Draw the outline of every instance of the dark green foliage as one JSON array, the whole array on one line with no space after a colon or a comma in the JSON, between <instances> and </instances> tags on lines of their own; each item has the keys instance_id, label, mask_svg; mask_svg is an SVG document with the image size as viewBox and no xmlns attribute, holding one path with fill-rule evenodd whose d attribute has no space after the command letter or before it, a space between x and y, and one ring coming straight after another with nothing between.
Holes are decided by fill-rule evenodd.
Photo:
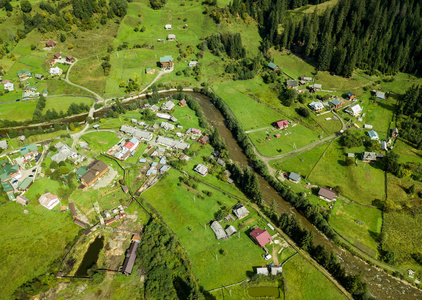
<instances>
[{"instance_id":1,"label":"dark green foliage","mask_svg":"<svg viewBox=\"0 0 422 300\"><path fill-rule=\"evenodd\" d=\"M27 0L22 0L20 4L21 5L21 9L24 13L28 13L32 11L32 7L31 3Z\"/></svg>"},{"instance_id":2,"label":"dark green foliage","mask_svg":"<svg viewBox=\"0 0 422 300\"><path fill-rule=\"evenodd\" d=\"M404 115L409 116L410 116L417 113L422 113L422 86L418 86L414 85L415 86L410 87L406 92L400 99L400 110Z\"/></svg>"},{"instance_id":3,"label":"dark green foliage","mask_svg":"<svg viewBox=\"0 0 422 300\"><path fill-rule=\"evenodd\" d=\"M342 136L341 139L341 143L342 143L344 147L349 148L355 147L359 147L363 145L363 139L359 132L346 131Z\"/></svg>"},{"instance_id":4,"label":"dark green foliage","mask_svg":"<svg viewBox=\"0 0 422 300\"><path fill-rule=\"evenodd\" d=\"M144 294L142 296L148 299L204 299L203 295L199 290L198 284L192 272L188 255L183 249L174 233L169 230L166 225L158 219L154 219L145 227L142 240L137 251L137 263L143 267L148 275L145 284Z\"/></svg>"},{"instance_id":5,"label":"dark green foliage","mask_svg":"<svg viewBox=\"0 0 422 300\"><path fill-rule=\"evenodd\" d=\"M156 119L157 118L155 114L155 113L148 109L146 109L142 111L142 119L147 121L151 121Z\"/></svg>"},{"instance_id":6,"label":"dark green foliage","mask_svg":"<svg viewBox=\"0 0 422 300\"><path fill-rule=\"evenodd\" d=\"M220 53L226 53L229 57L237 60L246 57L246 49L243 47L240 33L223 33L219 34L215 34L210 36L206 38L207 45L210 50L216 55L220 55Z\"/></svg>"},{"instance_id":7,"label":"dark green foliage","mask_svg":"<svg viewBox=\"0 0 422 300\"><path fill-rule=\"evenodd\" d=\"M150 4L152 9L157 10L163 7L164 7L167 2L167 0L150 0Z\"/></svg>"},{"instance_id":8,"label":"dark green foliage","mask_svg":"<svg viewBox=\"0 0 422 300\"><path fill-rule=\"evenodd\" d=\"M308 109L305 107L300 107L298 110L298 114L306 118L308 118L310 115L309 109Z\"/></svg>"},{"instance_id":9,"label":"dark green foliage","mask_svg":"<svg viewBox=\"0 0 422 300\"><path fill-rule=\"evenodd\" d=\"M399 155L392 151L389 151L384 157L383 161L384 165L384 169L385 171L393 174L394 175L398 176L400 175L402 166L401 165L398 161L399 157Z\"/></svg>"},{"instance_id":10,"label":"dark green foliage","mask_svg":"<svg viewBox=\"0 0 422 300\"><path fill-rule=\"evenodd\" d=\"M420 253L414 253L413 252L412 257L419 265L422 265L422 254Z\"/></svg>"},{"instance_id":11,"label":"dark green foliage","mask_svg":"<svg viewBox=\"0 0 422 300\"><path fill-rule=\"evenodd\" d=\"M115 15L119 17L124 17L127 13L128 4L127 0L110 0L109 4L110 6L110 8L114 14Z\"/></svg>"}]
</instances>

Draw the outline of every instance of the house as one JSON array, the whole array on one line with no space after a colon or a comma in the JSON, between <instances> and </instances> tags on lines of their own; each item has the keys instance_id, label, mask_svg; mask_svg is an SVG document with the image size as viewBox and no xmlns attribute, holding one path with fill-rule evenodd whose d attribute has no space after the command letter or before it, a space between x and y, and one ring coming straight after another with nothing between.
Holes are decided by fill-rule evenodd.
<instances>
[{"instance_id":1,"label":"house","mask_svg":"<svg viewBox=\"0 0 422 300\"><path fill-rule=\"evenodd\" d=\"M21 178L22 176L19 165L13 165L7 164L7 160L6 159L6 163L2 163L2 167L0 171L0 182L6 182L12 180L10 179L14 179L16 180Z\"/></svg>"},{"instance_id":2,"label":"house","mask_svg":"<svg viewBox=\"0 0 422 300\"><path fill-rule=\"evenodd\" d=\"M59 163L66 160L67 159L74 159L78 157L78 153L76 152L70 147L66 144L61 147L60 147L58 152L51 157L51 160L56 162Z\"/></svg>"},{"instance_id":3,"label":"house","mask_svg":"<svg viewBox=\"0 0 422 300\"><path fill-rule=\"evenodd\" d=\"M178 105L182 107L185 107L187 104L185 99L183 99L179 101Z\"/></svg>"},{"instance_id":4,"label":"house","mask_svg":"<svg viewBox=\"0 0 422 300\"><path fill-rule=\"evenodd\" d=\"M44 75L39 74L35 74L35 78L39 80L44 80Z\"/></svg>"},{"instance_id":5,"label":"house","mask_svg":"<svg viewBox=\"0 0 422 300\"><path fill-rule=\"evenodd\" d=\"M71 63L74 61L74 57L72 55L68 55L67 57L66 55L66 62Z\"/></svg>"},{"instance_id":6,"label":"house","mask_svg":"<svg viewBox=\"0 0 422 300\"><path fill-rule=\"evenodd\" d=\"M207 144L208 140L209 142L209 137L205 135L200 138L198 140L199 143L204 145Z\"/></svg>"},{"instance_id":7,"label":"house","mask_svg":"<svg viewBox=\"0 0 422 300\"><path fill-rule=\"evenodd\" d=\"M131 152L135 151L138 146L139 146L140 142L139 140L133 137L122 146L124 152L130 151Z\"/></svg>"},{"instance_id":8,"label":"house","mask_svg":"<svg viewBox=\"0 0 422 300\"><path fill-rule=\"evenodd\" d=\"M323 110L324 108L324 106L322 102L320 101L315 101L311 102L308 106L313 110L317 112Z\"/></svg>"},{"instance_id":9,"label":"house","mask_svg":"<svg viewBox=\"0 0 422 300\"><path fill-rule=\"evenodd\" d=\"M186 134L190 134L199 136L200 134L201 136L201 130L193 128L189 128L186 132Z\"/></svg>"},{"instance_id":10,"label":"house","mask_svg":"<svg viewBox=\"0 0 422 300\"><path fill-rule=\"evenodd\" d=\"M282 266L272 266L270 267L271 271L271 275L273 276L277 276L278 274L282 274Z\"/></svg>"},{"instance_id":11,"label":"house","mask_svg":"<svg viewBox=\"0 0 422 300\"><path fill-rule=\"evenodd\" d=\"M210 226L214 233L217 239L218 240L223 239L227 237L226 233L223 229L219 222L215 221L213 221Z\"/></svg>"},{"instance_id":12,"label":"house","mask_svg":"<svg viewBox=\"0 0 422 300\"><path fill-rule=\"evenodd\" d=\"M69 208L71 212L71 215L73 219L76 219L77 215L76 217L76 212L75 207L73 202L69 202Z\"/></svg>"},{"instance_id":13,"label":"house","mask_svg":"<svg viewBox=\"0 0 422 300\"><path fill-rule=\"evenodd\" d=\"M18 70L17 75L20 81L23 81L29 78L32 78L32 74L31 73L28 69L24 69L24 70L19 71Z\"/></svg>"},{"instance_id":14,"label":"house","mask_svg":"<svg viewBox=\"0 0 422 300\"><path fill-rule=\"evenodd\" d=\"M190 157L184 154L182 154L179 156L179 160L187 161L191 158Z\"/></svg>"},{"instance_id":15,"label":"house","mask_svg":"<svg viewBox=\"0 0 422 300\"><path fill-rule=\"evenodd\" d=\"M369 133L368 134L371 140L379 140L379 137L376 131L372 130L367 132Z\"/></svg>"},{"instance_id":16,"label":"house","mask_svg":"<svg viewBox=\"0 0 422 300\"><path fill-rule=\"evenodd\" d=\"M0 140L0 147L3 151L4 150L8 149L8 144L6 140L2 140L1 142Z\"/></svg>"},{"instance_id":17,"label":"house","mask_svg":"<svg viewBox=\"0 0 422 300\"><path fill-rule=\"evenodd\" d=\"M383 100L385 99L385 93L380 91L376 91L375 95L376 97L377 98Z\"/></svg>"},{"instance_id":18,"label":"house","mask_svg":"<svg viewBox=\"0 0 422 300\"><path fill-rule=\"evenodd\" d=\"M147 67L145 72L147 73L145 74L154 74L154 72L155 70L150 67Z\"/></svg>"},{"instance_id":19,"label":"house","mask_svg":"<svg viewBox=\"0 0 422 300\"><path fill-rule=\"evenodd\" d=\"M153 134L150 132L138 129L139 128L129 126L127 125L123 125L120 127L120 131L125 132L123 133L129 134L138 139L147 140L147 141L151 141Z\"/></svg>"},{"instance_id":20,"label":"house","mask_svg":"<svg viewBox=\"0 0 422 300\"><path fill-rule=\"evenodd\" d=\"M38 200L41 205L50 210L54 208L55 206L59 204L59 200L58 196L48 192L48 193L42 195Z\"/></svg>"},{"instance_id":21,"label":"house","mask_svg":"<svg viewBox=\"0 0 422 300\"><path fill-rule=\"evenodd\" d=\"M393 130L392 128L392 138L396 138L400 135L399 134L398 128L394 128Z\"/></svg>"},{"instance_id":22,"label":"house","mask_svg":"<svg viewBox=\"0 0 422 300\"><path fill-rule=\"evenodd\" d=\"M349 92L346 94L346 98L349 100L351 100L355 98L355 95L353 93Z\"/></svg>"},{"instance_id":23,"label":"house","mask_svg":"<svg viewBox=\"0 0 422 300\"><path fill-rule=\"evenodd\" d=\"M14 89L14 84L9 81L10 82L6 82L4 85L4 89L9 91L13 91Z\"/></svg>"},{"instance_id":24,"label":"house","mask_svg":"<svg viewBox=\"0 0 422 300\"><path fill-rule=\"evenodd\" d=\"M132 272L135 262L137 249L140 242L140 236L138 235L133 238L125 259L123 264L122 271L123 274L130 275Z\"/></svg>"},{"instance_id":25,"label":"house","mask_svg":"<svg viewBox=\"0 0 422 300\"><path fill-rule=\"evenodd\" d=\"M377 157L376 153L374 152L362 152L361 158L363 162L371 162L376 161Z\"/></svg>"},{"instance_id":26,"label":"house","mask_svg":"<svg viewBox=\"0 0 422 300\"><path fill-rule=\"evenodd\" d=\"M186 23L183 27L183 29L188 29L188 25Z\"/></svg>"},{"instance_id":27,"label":"house","mask_svg":"<svg viewBox=\"0 0 422 300\"><path fill-rule=\"evenodd\" d=\"M233 225L229 225L229 227L225 229L225 231L228 237L232 236L233 234L237 233L237 231Z\"/></svg>"},{"instance_id":28,"label":"house","mask_svg":"<svg viewBox=\"0 0 422 300\"><path fill-rule=\"evenodd\" d=\"M24 180L19 183L17 189L20 191L25 191L32 185L33 181L34 180L30 177L26 177Z\"/></svg>"},{"instance_id":29,"label":"house","mask_svg":"<svg viewBox=\"0 0 422 300\"><path fill-rule=\"evenodd\" d=\"M366 129L372 129L373 127L373 125L368 124L364 124L363 128L364 127Z\"/></svg>"},{"instance_id":30,"label":"house","mask_svg":"<svg viewBox=\"0 0 422 300\"><path fill-rule=\"evenodd\" d=\"M107 226L117 221L118 220L114 217L106 220L105 221L105 225Z\"/></svg>"},{"instance_id":31,"label":"house","mask_svg":"<svg viewBox=\"0 0 422 300\"><path fill-rule=\"evenodd\" d=\"M301 76L301 81L308 82L312 82L313 80L313 78L311 77Z\"/></svg>"},{"instance_id":32,"label":"house","mask_svg":"<svg viewBox=\"0 0 422 300\"><path fill-rule=\"evenodd\" d=\"M56 45L57 44L53 41L49 41L45 43L46 47L51 48L55 47Z\"/></svg>"},{"instance_id":33,"label":"house","mask_svg":"<svg viewBox=\"0 0 422 300\"><path fill-rule=\"evenodd\" d=\"M238 205L237 205L233 208L233 212L235 216L239 219L241 219L245 217L249 214L249 212L246 207L242 204Z\"/></svg>"},{"instance_id":34,"label":"house","mask_svg":"<svg viewBox=\"0 0 422 300\"><path fill-rule=\"evenodd\" d=\"M24 90L22 98L32 98L38 96L39 96L39 92L36 92L37 88L36 86L31 86L27 85Z\"/></svg>"},{"instance_id":35,"label":"house","mask_svg":"<svg viewBox=\"0 0 422 300\"><path fill-rule=\"evenodd\" d=\"M355 154L353 153L347 153L347 157L350 158L355 158Z\"/></svg>"},{"instance_id":36,"label":"house","mask_svg":"<svg viewBox=\"0 0 422 300\"><path fill-rule=\"evenodd\" d=\"M190 144L186 143L182 141L176 140L169 138L161 136L158 136L156 140L156 143L163 145L170 148L175 149L184 150L190 147Z\"/></svg>"},{"instance_id":37,"label":"house","mask_svg":"<svg viewBox=\"0 0 422 300\"><path fill-rule=\"evenodd\" d=\"M309 86L310 91L312 92L321 91L322 89L322 84L315 84L317 83L314 84Z\"/></svg>"},{"instance_id":38,"label":"house","mask_svg":"<svg viewBox=\"0 0 422 300\"><path fill-rule=\"evenodd\" d=\"M194 171L201 175L201 176L205 177L208 173L208 167L202 164L198 164L194 169Z\"/></svg>"},{"instance_id":39,"label":"house","mask_svg":"<svg viewBox=\"0 0 422 300\"><path fill-rule=\"evenodd\" d=\"M280 135L279 133L275 135L276 138L280 138L281 137L281 133Z\"/></svg>"},{"instance_id":40,"label":"house","mask_svg":"<svg viewBox=\"0 0 422 300\"><path fill-rule=\"evenodd\" d=\"M192 68L196 66L198 62L196 61L190 61L188 65L191 69Z\"/></svg>"},{"instance_id":41,"label":"house","mask_svg":"<svg viewBox=\"0 0 422 300\"><path fill-rule=\"evenodd\" d=\"M171 111L175 106L175 104L170 100L166 101L161 107L161 110L166 111Z\"/></svg>"},{"instance_id":42,"label":"house","mask_svg":"<svg viewBox=\"0 0 422 300\"><path fill-rule=\"evenodd\" d=\"M287 120L280 120L276 122L276 126L280 129L286 129L288 127L289 123Z\"/></svg>"},{"instance_id":43,"label":"house","mask_svg":"<svg viewBox=\"0 0 422 300\"><path fill-rule=\"evenodd\" d=\"M60 76L63 72L63 70L58 67L53 67L55 68L50 68L49 72L51 75L52 76Z\"/></svg>"},{"instance_id":44,"label":"house","mask_svg":"<svg viewBox=\"0 0 422 300\"><path fill-rule=\"evenodd\" d=\"M55 59L61 59L61 53L57 53L53 55L53 59L57 60Z\"/></svg>"},{"instance_id":45,"label":"house","mask_svg":"<svg viewBox=\"0 0 422 300\"><path fill-rule=\"evenodd\" d=\"M337 193L337 192L329 188L323 187L321 187L318 193L319 198L320 198L326 201L333 202L331 201L336 201Z\"/></svg>"},{"instance_id":46,"label":"house","mask_svg":"<svg viewBox=\"0 0 422 300\"><path fill-rule=\"evenodd\" d=\"M78 219L74 219L73 222L77 225L81 227L86 229L88 226L88 224L87 224L82 221Z\"/></svg>"},{"instance_id":47,"label":"house","mask_svg":"<svg viewBox=\"0 0 422 300\"><path fill-rule=\"evenodd\" d=\"M99 160L94 160L91 164L87 166L87 173L81 177L81 181L85 188L93 185L95 181L99 179L102 175L106 173L108 169L108 166L103 162Z\"/></svg>"},{"instance_id":48,"label":"house","mask_svg":"<svg viewBox=\"0 0 422 300\"><path fill-rule=\"evenodd\" d=\"M388 143L386 141L382 141L381 144L381 149L387 151L388 151Z\"/></svg>"},{"instance_id":49,"label":"house","mask_svg":"<svg viewBox=\"0 0 422 300\"><path fill-rule=\"evenodd\" d=\"M10 182L3 182L2 180L1 185L2 187L7 196L10 201L14 201L16 198L14 194L14 190Z\"/></svg>"},{"instance_id":50,"label":"house","mask_svg":"<svg viewBox=\"0 0 422 300\"><path fill-rule=\"evenodd\" d=\"M226 166L226 162L220 158L217 158L217 162L220 166L225 167Z\"/></svg>"},{"instance_id":51,"label":"house","mask_svg":"<svg viewBox=\"0 0 422 300\"><path fill-rule=\"evenodd\" d=\"M23 206L26 206L29 202L30 200L27 198L21 195L19 196L17 196L15 201Z\"/></svg>"},{"instance_id":52,"label":"house","mask_svg":"<svg viewBox=\"0 0 422 300\"><path fill-rule=\"evenodd\" d=\"M297 89L298 85L298 84L297 80L287 80L286 83L287 88L293 88Z\"/></svg>"},{"instance_id":53,"label":"house","mask_svg":"<svg viewBox=\"0 0 422 300\"><path fill-rule=\"evenodd\" d=\"M342 106L342 104L338 99L334 99L334 100L329 101L330 106L335 109L336 109Z\"/></svg>"},{"instance_id":54,"label":"house","mask_svg":"<svg viewBox=\"0 0 422 300\"><path fill-rule=\"evenodd\" d=\"M38 148L36 145L37 144L32 144L28 145L28 144L24 146L26 147L20 149L20 152L22 156L25 160L29 160L36 157L39 153Z\"/></svg>"},{"instance_id":55,"label":"house","mask_svg":"<svg viewBox=\"0 0 422 300\"><path fill-rule=\"evenodd\" d=\"M291 172L289 175L289 180L295 183L296 183L300 182L301 178L302 177L298 174L294 172Z\"/></svg>"},{"instance_id":56,"label":"house","mask_svg":"<svg viewBox=\"0 0 422 300\"><path fill-rule=\"evenodd\" d=\"M269 274L269 272L268 267L261 267L263 268L258 268L256 269L256 273L257 275L261 275L268 276Z\"/></svg>"},{"instance_id":57,"label":"house","mask_svg":"<svg viewBox=\"0 0 422 300\"><path fill-rule=\"evenodd\" d=\"M268 68L274 71L278 70L279 68L275 63L271 62L267 65L268 67Z\"/></svg>"},{"instance_id":58,"label":"house","mask_svg":"<svg viewBox=\"0 0 422 300\"><path fill-rule=\"evenodd\" d=\"M173 65L174 61L172 56L170 55L166 55L168 56L160 57L160 63L162 68L165 69L169 69L173 67Z\"/></svg>"},{"instance_id":59,"label":"house","mask_svg":"<svg viewBox=\"0 0 422 300\"><path fill-rule=\"evenodd\" d=\"M162 126L160 127L166 130L174 130L175 126L174 125L167 122L162 122L160 126Z\"/></svg>"},{"instance_id":60,"label":"house","mask_svg":"<svg viewBox=\"0 0 422 300\"><path fill-rule=\"evenodd\" d=\"M172 29L172 25L170 24L166 24L165 27L166 30L171 30Z\"/></svg>"},{"instance_id":61,"label":"house","mask_svg":"<svg viewBox=\"0 0 422 300\"><path fill-rule=\"evenodd\" d=\"M272 241L272 239L268 232L259 228L258 228L249 233L251 237L261 248L265 247L265 245Z\"/></svg>"},{"instance_id":62,"label":"house","mask_svg":"<svg viewBox=\"0 0 422 300\"><path fill-rule=\"evenodd\" d=\"M122 191L126 194L129 192L128 187L125 185L121 185L121 187Z\"/></svg>"},{"instance_id":63,"label":"house","mask_svg":"<svg viewBox=\"0 0 422 300\"><path fill-rule=\"evenodd\" d=\"M170 34L167 36L167 40L170 41L175 41L176 39L176 38L175 34Z\"/></svg>"},{"instance_id":64,"label":"house","mask_svg":"<svg viewBox=\"0 0 422 300\"><path fill-rule=\"evenodd\" d=\"M355 116L359 116L362 112L362 109L359 104L356 104L346 109L345 111L351 115L357 117Z\"/></svg>"}]
</instances>

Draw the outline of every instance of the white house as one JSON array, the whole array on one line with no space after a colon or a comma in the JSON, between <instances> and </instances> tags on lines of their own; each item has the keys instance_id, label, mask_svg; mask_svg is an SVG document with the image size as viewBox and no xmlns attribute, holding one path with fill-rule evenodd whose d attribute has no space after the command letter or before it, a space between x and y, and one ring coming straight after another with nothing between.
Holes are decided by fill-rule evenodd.
<instances>
[{"instance_id":1,"label":"white house","mask_svg":"<svg viewBox=\"0 0 422 300\"><path fill-rule=\"evenodd\" d=\"M165 27L166 30L168 30L172 29L172 25L170 24L166 24Z\"/></svg>"},{"instance_id":2,"label":"white house","mask_svg":"<svg viewBox=\"0 0 422 300\"><path fill-rule=\"evenodd\" d=\"M46 208L50 210L54 208L55 206L59 204L59 200L58 196L51 193L46 193L39 198L39 203Z\"/></svg>"},{"instance_id":3,"label":"white house","mask_svg":"<svg viewBox=\"0 0 422 300\"><path fill-rule=\"evenodd\" d=\"M197 65L197 61L190 61L188 66L191 68L196 66Z\"/></svg>"},{"instance_id":4,"label":"white house","mask_svg":"<svg viewBox=\"0 0 422 300\"><path fill-rule=\"evenodd\" d=\"M322 102L320 101L314 101L309 104L309 106L310 108L317 112L323 110L324 108L324 106Z\"/></svg>"},{"instance_id":5,"label":"white house","mask_svg":"<svg viewBox=\"0 0 422 300\"><path fill-rule=\"evenodd\" d=\"M50 71L49 71L52 77L53 76L58 76L62 74L63 72L63 70L58 67L53 67L55 68L50 68Z\"/></svg>"},{"instance_id":6,"label":"white house","mask_svg":"<svg viewBox=\"0 0 422 300\"><path fill-rule=\"evenodd\" d=\"M170 100L166 102L161 106L161 110L165 111L169 111L172 110L175 106L175 104Z\"/></svg>"},{"instance_id":7,"label":"white house","mask_svg":"<svg viewBox=\"0 0 422 300\"><path fill-rule=\"evenodd\" d=\"M14 84L10 82L8 82L4 84L4 89L9 91L13 91L14 89Z\"/></svg>"},{"instance_id":8,"label":"white house","mask_svg":"<svg viewBox=\"0 0 422 300\"><path fill-rule=\"evenodd\" d=\"M359 104L356 104L346 109L346 112L353 116L357 116L361 114L362 113L362 109Z\"/></svg>"}]
</instances>

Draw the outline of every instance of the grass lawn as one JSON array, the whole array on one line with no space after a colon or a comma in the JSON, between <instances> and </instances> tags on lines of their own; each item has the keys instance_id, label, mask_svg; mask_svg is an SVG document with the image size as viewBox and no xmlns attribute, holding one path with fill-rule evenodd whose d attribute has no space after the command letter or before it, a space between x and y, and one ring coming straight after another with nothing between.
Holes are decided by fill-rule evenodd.
<instances>
[{"instance_id":1,"label":"grass lawn","mask_svg":"<svg viewBox=\"0 0 422 300\"><path fill-rule=\"evenodd\" d=\"M85 134L80 139L86 141L91 149L91 154L97 154L101 152L106 152L114 145L120 140L117 136L117 134L112 132L104 132L98 131L100 132L93 132Z\"/></svg>"},{"instance_id":2,"label":"grass lawn","mask_svg":"<svg viewBox=\"0 0 422 300\"><path fill-rule=\"evenodd\" d=\"M406 142L400 139L398 139L395 144L394 148L394 152L395 152L400 155L399 160L400 163L413 162L421 162L422 156L422 150L417 150L419 149L414 148Z\"/></svg>"},{"instance_id":3,"label":"grass lawn","mask_svg":"<svg viewBox=\"0 0 422 300\"><path fill-rule=\"evenodd\" d=\"M409 181L405 179L401 179L392 177L388 177L388 198L399 204L409 204L411 205L416 204L420 205L422 203L422 199L417 196L418 192L422 190L422 183L414 181ZM412 195L407 194L408 189L413 185L415 185L415 193Z\"/></svg>"},{"instance_id":4,"label":"grass lawn","mask_svg":"<svg viewBox=\"0 0 422 300\"><path fill-rule=\"evenodd\" d=\"M283 266L283 273L285 280L285 290L286 300L292 299L293 300L299 299L306 300L320 299L329 300L347 299L345 295L340 291L338 290L336 286L313 266L309 263L300 255L296 255Z\"/></svg>"},{"instance_id":5,"label":"grass lawn","mask_svg":"<svg viewBox=\"0 0 422 300\"><path fill-rule=\"evenodd\" d=\"M245 220L245 228L240 231L240 238L236 235L229 239L218 241L209 226L203 226L213 219L213 215L220 207L217 201L228 206L234 205L236 201L215 191L213 197L207 197L203 200L197 197L194 202L195 191L189 191L186 187L177 185L179 174L176 170L170 170L167 176L143 194L143 198L157 209L171 229L177 234L182 244L189 254L193 269L201 285L207 290L241 281L253 273L252 267L260 266L266 263L260 255L264 252L251 241L245 232L249 226L259 223L263 223L263 219L259 218L256 212L251 209L251 217ZM198 184L198 190L209 189L202 184ZM220 248L227 252L226 256L220 254ZM238 229L239 221L231 223ZM223 229L229 223L222 223Z\"/></svg>"},{"instance_id":6,"label":"grass lawn","mask_svg":"<svg viewBox=\"0 0 422 300\"><path fill-rule=\"evenodd\" d=\"M331 214L330 223L334 228L338 232L347 240L362 250L374 257L376 257L378 252L377 249L377 240L381 231L382 221L382 213L380 210L359 205L354 203L340 198L336 203ZM364 222L360 224L355 221Z\"/></svg>"},{"instance_id":7,"label":"grass lawn","mask_svg":"<svg viewBox=\"0 0 422 300\"><path fill-rule=\"evenodd\" d=\"M411 256L414 253L421 253L421 249L420 247L422 240L422 214L411 215L403 211L401 212L392 212L384 214L384 223L383 230L388 234L387 244L387 248L395 252L397 256L397 263L401 268L412 269L418 272L422 272L422 267L415 262Z\"/></svg>"},{"instance_id":8,"label":"grass lawn","mask_svg":"<svg viewBox=\"0 0 422 300\"><path fill-rule=\"evenodd\" d=\"M0 242L2 246L0 250L0 258L2 262L2 267L0 273L0 279L2 283L2 298L6 299L10 299L12 294L15 289L25 282L37 276L44 274L50 270L49 266L54 262L63 258L66 252L65 247L67 244L72 242L80 228L73 223L70 213L62 213L48 210L40 205L38 200L26 195L25 196L32 200L26 208L30 211L27 215L23 214L24 208L14 202L1 207L2 218L0 220L0 224L2 231ZM37 182L29 189L28 195L37 183Z\"/></svg>"},{"instance_id":9,"label":"grass lawn","mask_svg":"<svg viewBox=\"0 0 422 300\"><path fill-rule=\"evenodd\" d=\"M371 163L371 164L362 162L359 158L357 161L358 167L354 165L350 166L346 166L346 156L343 152L342 147L337 140L333 142L323 158L319 162L309 178L310 181L320 185L325 185L333 187L340 185L344 190L343 194L361 203L370 204L375 199L379 199L383 200L385 197L385 178L384 173L381 168L381 162Z\"/></svg>"},{"instance_id":10,"label":"grass lawn","mask_svg":"<svg viewBox=\"0 0 422 300\"><path fill-rule=\"evenodd\" d=\"M392 121L393 115L396 108L396 101L393 97L389 97L388 100L384 100L373 102L375 101L368 101L369 103L365 105L364 113L366 113L365 120L366 124L372 124L374 130L386 131L386 132L390 130L395 127Z\"/></svg>"},{"instance_id":11,"label":"grass lawn","mask_svg":"<svg viewBox=\"0 0 422 300\"><path fill-rule=\"evenodd\" d=\"M265 156L274 156L283 153L287 153L299 148L303 147L315 141L319 141L318 134L304 126L298 125L294 127L290 127L284 131L276 130L272 129L256 131L254 132L248 133L248 135L261 154ZM282 134L280 138L276 138L274 135L278 133ZM284 135L288 132L292 133L288 135ZM269 140L267 139L268 135L271 139Z\"/></svg>"}]
</instances>

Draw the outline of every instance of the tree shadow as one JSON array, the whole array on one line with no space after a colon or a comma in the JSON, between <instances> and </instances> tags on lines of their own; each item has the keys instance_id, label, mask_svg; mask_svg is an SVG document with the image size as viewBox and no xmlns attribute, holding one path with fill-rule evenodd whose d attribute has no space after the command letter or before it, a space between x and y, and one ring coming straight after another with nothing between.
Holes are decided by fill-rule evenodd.
<instances>
[{"instance_id":1,"label":"tree shadow","mask_svg":"<svg viewBox=\"0 0 422 300\"><path fill-rule=\"evenodd\" d=\"M379 242L380 242L380 233L374 232L370 230L368 230L370 236L374 241Z\"/></svg>"},{"instance_id":2,"label":"tree shadow","mask_svg":"<svg viewBox=\"0 0 422 300\"><path fill-rule=\"evenodd\" d=\"M342 166L347 166L347 164L345 160L338 160L338 164Z\"/></svg>"}]
</instances>

